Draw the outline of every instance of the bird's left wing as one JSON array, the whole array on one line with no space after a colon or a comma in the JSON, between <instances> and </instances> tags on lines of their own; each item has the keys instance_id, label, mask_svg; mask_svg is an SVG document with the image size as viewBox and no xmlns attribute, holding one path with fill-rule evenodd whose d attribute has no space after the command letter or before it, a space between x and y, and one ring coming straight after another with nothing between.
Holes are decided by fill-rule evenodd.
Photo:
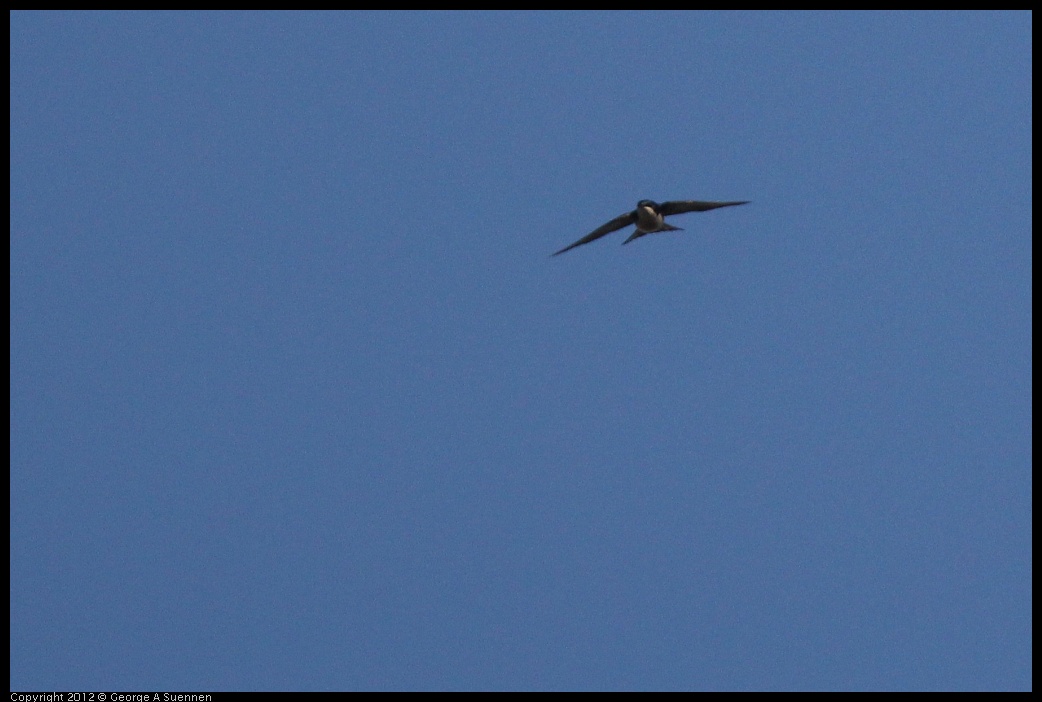
<instances>
[{"instance_id":1,"label":"bird's left wing","mask_svg":"<svg viewBox=\"0 0 1042 702\"><path fill-rule=\"evenodd\" d=\"M558 255L578 246L591 242L635 222L637 218L635 210L619 216L599 227L579 240L551 255Z\"/></svg>"}]
</instances>

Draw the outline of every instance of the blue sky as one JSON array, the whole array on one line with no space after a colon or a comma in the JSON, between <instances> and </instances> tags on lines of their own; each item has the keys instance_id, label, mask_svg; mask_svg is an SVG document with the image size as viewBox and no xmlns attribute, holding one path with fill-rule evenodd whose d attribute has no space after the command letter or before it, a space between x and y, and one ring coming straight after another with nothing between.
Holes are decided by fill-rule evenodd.
<instances>
[{"instance_id":1,"label":"blue sky","mask_svg":"<svg viewBox=\"0 0 1042 702\"><path fill-rule=\"evenodd\" d=\"M1027 13L11 14L11 689L25 690L648 690L1025 690L1031 688L1031 15ZM683 231L645 237L622 248L625 230L552 259L549 255L645 198L751 200L751 205L676 217Z\"/></svg>"}]
</instances>

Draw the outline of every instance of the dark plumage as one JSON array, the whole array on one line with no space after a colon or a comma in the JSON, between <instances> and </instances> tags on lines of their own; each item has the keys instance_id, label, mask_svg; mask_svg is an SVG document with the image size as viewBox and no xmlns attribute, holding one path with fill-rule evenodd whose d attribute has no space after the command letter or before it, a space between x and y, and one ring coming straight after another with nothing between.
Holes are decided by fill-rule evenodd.
<instances>
[{"instance_id":1,"label":"dark plumage","mask_svg":"<svg viewBox=\"0 0 1042 702\"><path fill-rule=\"evenodd\" d=\"M622 244L626 244L633 240L650 233L679 230L681 229L664 222L664 217L689 212L700 212L725 207L746 204L750 201L709 202L705 201L674 201L659 203L648 200L640 200L635 210L621 215L604 224L574 243L554 253L555 256L581 245L591 242L631 224L636 224L636 229Z\"/></svg>"}]
</instances>

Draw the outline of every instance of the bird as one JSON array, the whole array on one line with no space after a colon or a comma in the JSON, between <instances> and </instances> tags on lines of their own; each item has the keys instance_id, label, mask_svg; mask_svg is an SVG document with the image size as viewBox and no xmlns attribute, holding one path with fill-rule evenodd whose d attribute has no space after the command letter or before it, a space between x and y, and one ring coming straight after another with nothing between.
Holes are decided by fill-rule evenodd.
<instances>
[{"instance_id":1,"label":"bird","mask_svg":"<svg viewBox=\"0 0 1042 702\"><path fill-rule=\"evenodd\" d=\"M747 204L749 201L712 202L708 201L672 201L660 203L645 199L639 201L635 210L623 214L607 222L582 238L551 255L556 256L579 246L593 241L632 224L636 225L635 231L624 241L623 245L648 234L666 231L677 231L682 229L665 222L664 217L690 212L700 212L725 207Z\"/></svg>"}]
</instances>

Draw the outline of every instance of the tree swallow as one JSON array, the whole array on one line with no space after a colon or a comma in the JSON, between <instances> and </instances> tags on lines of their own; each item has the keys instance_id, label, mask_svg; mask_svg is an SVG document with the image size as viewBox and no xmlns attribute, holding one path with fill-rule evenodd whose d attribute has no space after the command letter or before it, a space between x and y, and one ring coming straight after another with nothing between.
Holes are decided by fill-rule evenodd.
<instances>
[{"instance_id":1,"label":"tree swallow","mask_svg":"<svg viewBox=\"0 0 1042 702\"><path fill-rule=\"evenodd\" d=\"M555 256L581 245L591 242L631 224L636 224L636 229L622 244L626 244L647 234L666 231L682 230L665 222L663 217L695 211L700 212L725 207L747 204L748 201L715 202L699 201L674 201L659 203L649 200L641 200L634 211L623 214L604 224L579 240L553 254Z\"/></svg>"}]
</instances>

